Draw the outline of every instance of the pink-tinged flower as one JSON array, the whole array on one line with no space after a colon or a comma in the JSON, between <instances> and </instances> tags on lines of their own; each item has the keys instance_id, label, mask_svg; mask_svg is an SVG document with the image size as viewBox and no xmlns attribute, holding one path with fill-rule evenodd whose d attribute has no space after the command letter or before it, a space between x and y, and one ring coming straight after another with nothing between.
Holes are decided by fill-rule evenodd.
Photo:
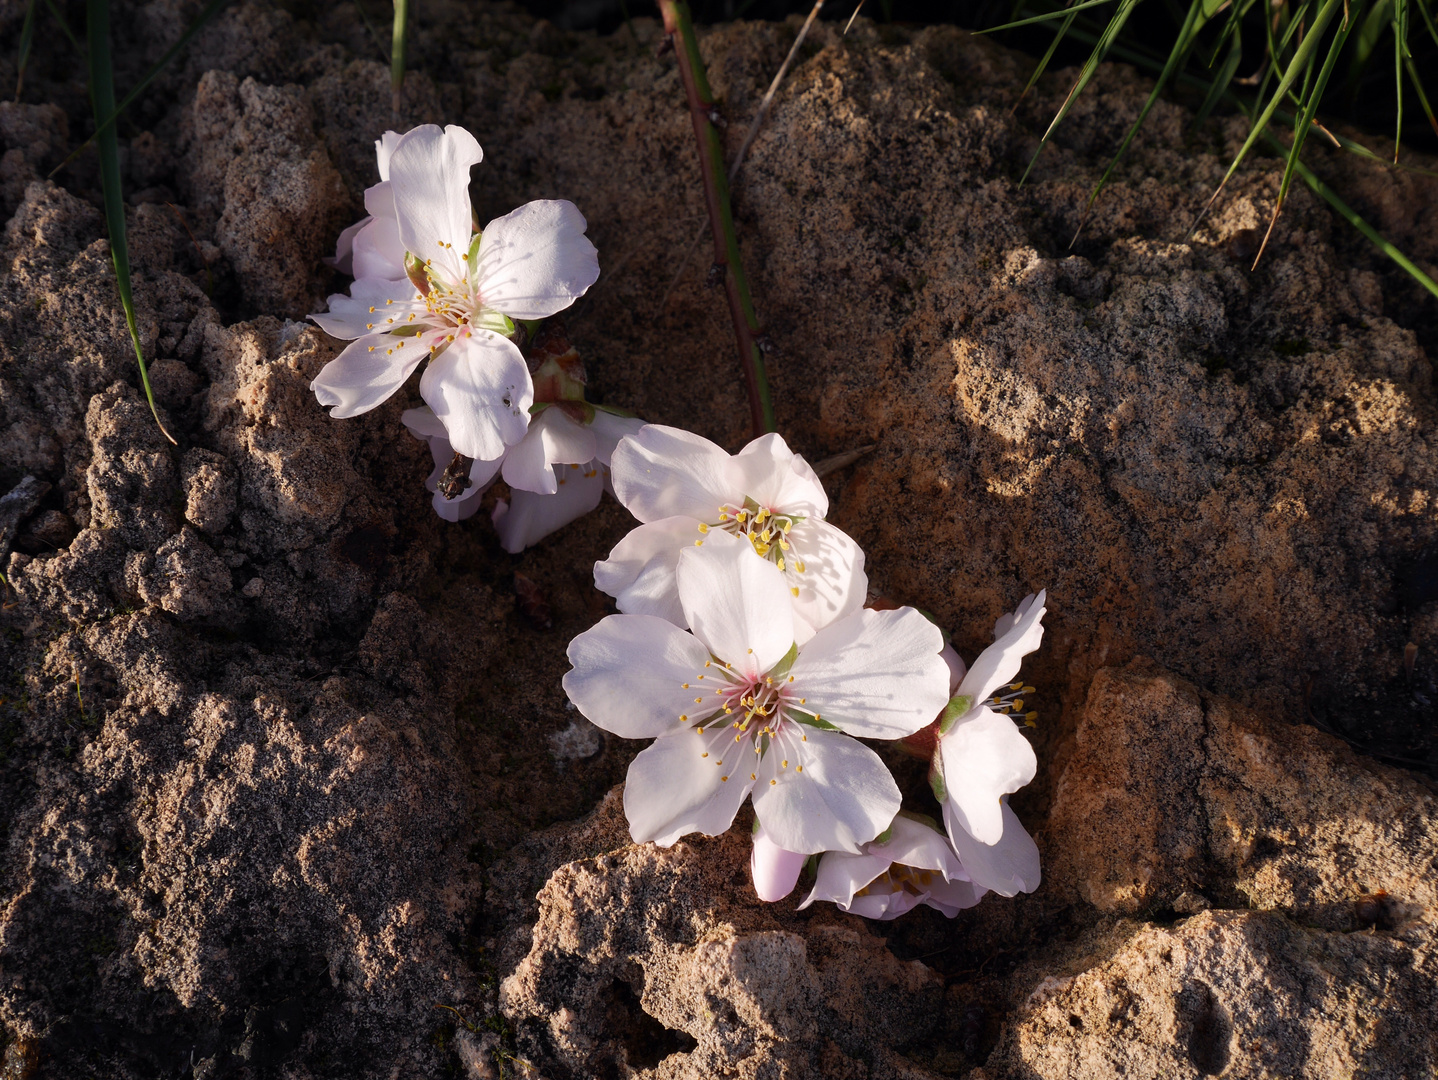
<instances>
[{"instance_id":1,"label":"pink-tinged flower","mask_svg":"<svg viewBox=\"0 0 1438 1080\"><path fill-rule=\"evenodd\" d=\"M903 815L897 817L883 836L865 845L859 854L831 850L819 860L815 887L799 906L801 911L818 899L835 903L840 909L872 919L891 920L924 903L952 918L961 910L976 905L986 890L971 881L962 863L942 833L927 825Z\"/></svg>"},{"instance_id":2,"label":"pink-tinged flower","mask_svg":"<svg viewBox=\"0 0 1438 1080\"><path fill-rule=\"evenodd\" d=\"M808 857L805 853L790 851L775 844L757 820L753 835L750 867L757 897L766 902L775 902L789 895L797 883L799 876Z\"/></svg>"},{"instance_id":3,"label":"pink-tinged flower","mask_svg":"<svg viewBox=\"0 0 1438 1080\"><path fill-rule=\"evenodd\" d=\"M679 555L675 574L679 603L690 632L654 615L611 615L570 643L564 687L573 703L596 725L624 738L654 738L629 768L624 800L632 837L668 846L687 833L721 834L750 793L760 825L774 844L793 853L856 849L887 826L900 806L897 786L879 757L855 738L898 739L925 726L947 698L948 669L939 655L943 639L937 628L914 609L856 612L820 630L805 644L797 645L788 581L772 561L755 557L752 543L715 530Z\"/></svg>"},{"instance_id":4,"label":"pink-tinged flower","mask_svg":"<svg viewBox=\"0 0 1438 1080\"><path fill-rule=\"evenodd\" d=\"M412 434L428 443L435 465L426 482L436 514L451 523L467 519L479 509L482 495L500 475L511 486L511 501L499 500L492 517L505 550L516 554L597 507L604 490L610 456L619 439L643 426L640 420L616 415L583 403L558 403L543 408L530 425L523 439L497 460L471 462L468 487L452 500L439 491L439 481L453 459L454 449L443 426L428 407L406 410L402 418Z\"/></svg>"},{"instance_id":5,"label":"pink-tinged flower","mask_svg":"<svg viewBox=\"0 0 1438 1080\"><path fill-rule=\"evenodd\" d=\"M427 125L408 132L395 145L389 160L389 191L408 278L359 277L347 298L332 298L330 313L315 318L328 333L353 342L310 384L320 402L338 419L362 414L389 398L427 357L419 389L458 452L479 460L494 460L525 436L534 389L525 361L512 339L516 320L541 320L567 307L598 278L597 253L584 234L587 223L574 205L564 201L534 201L490 223L481 234L473 234L468 189L469 169L483 157L477 142L463 128ZM357 234L354 257L357 271L361 259ZM373 225L382 220L377 201Z\"/></svg>"},{"instance_id":6,"label":"pink-tinged flower","mask_svg":"<svg viewBox=\"0 0 1438 1080\"><path fill-rule=\"evenodd\" d=\"M621 443L614 454L613 481L616 497L640 522L595 569L596 587L614 597L621 612L654 615L685 626L674 573L681 553L705 535L726 532L746 539L752 551L772 564L782 573L795 611L795 639L802 644L813 632L862 608L867 590L862 551L849 536L823 520L828 510L827 494L811 467L775 433L760 437L732 456L711 441L681 429L651 424Z\"/></svg>"},{"instance_id":7,"label":"pink-tinged flower","mask_svg":"<svg viewBox=\"0 0 1438 1080\"><path fill-rule=\"evenodd\" d=\"M972 881L1005 897L1035 890L1040 882L1039 851L1004 798L1033 780L1037 763L1033 748L1007 713L1022 684L1011 684L1025 655L1037 649L1042 641L1045 591L1025 598L1013 614L1000 617L995 626L995 640L965 672L960 661L951 685L953 696L936 723L937 746L934 753L931 778L950 839Z\"/></svg>"}]
</instances>

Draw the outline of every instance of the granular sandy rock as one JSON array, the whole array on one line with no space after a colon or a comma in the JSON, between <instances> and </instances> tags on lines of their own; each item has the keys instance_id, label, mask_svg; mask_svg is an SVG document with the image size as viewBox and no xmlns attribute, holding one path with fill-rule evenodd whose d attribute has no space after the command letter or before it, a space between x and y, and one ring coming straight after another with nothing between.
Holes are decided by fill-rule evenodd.
<instances>
[{"instance_id":1,"label":"granular sandy rock","mask_svg":"<svg viewBox=\"0 0 1438 1080\"><path fill-rule=\"evenodd\" d=\"M1100 671L1082 710L1043 831L1051 903L1076 898L1104 912L1133 913L1213 902L1230 906L1281 910L1311 926L1353 931L1372 924L1430 935L1438 904L1433 868L1438 862L1438 803L1429 787L1410 775L1360 757L1332 736L1246 710L1138 661L1126 669Z\"/></svg>"},{"instance_id":2,"label":"granular sandy rock","mask_svg":"<svg viewBox=\"0 0 1438 1080\"><path fill-rule=\"evenodd\" d=\"M695 837L670 849L634 844L557 867L538 895L538 921L530 933L530 950L499 988L499 1008L513 1026L519 1055L548 1077L591 1076L628 1068L653 1077L872 1076L924 1075L919 1066L905 1062L892 1049L928 1035L938 1021L943 980L919 962L901 963L861 921L821 910L815 920L792 913L792 904L766 905L754 899L747 871L748 839L731 833L717 839ZM613 842L620 791L615 791L590 822L528 844L530 860ZM517 867L500 871L498 879L512 884L523 879Z\"/></svg>"},{"instance_id":3,"label":"granular sandy rock","mask_svg":"<svg viewBox=\"0 0 1438 1080\"><path fill-rule=\"evenodd\" d=\"M185 519L207 533L216 534L225 532L236 509L236 476L227 458L219 454L198 448L190 448L182 457L182 480L186 497Z\"/></svg>"},{"instance_id":4,"label":"granular sandy rock","mask_svg":"<svg viewBox=\"0 0 1438 1080\"><path fill-rule=\"evenodd\" d=\"M1080 973L1054 978L1041 985L980 1074L990 1080L1099 1080L1115 1076L1193 1078L1220 1075L1233 1078L1370 1076L1399 1078L1431 1075L1438 1062L1438 970L1431 952L1382 935L1333 933L1302 927L1274 913L1226 911L1201 914L1170 927L1150 926L1136 931L1114 954Z\"/></svg>"}]
</instances>

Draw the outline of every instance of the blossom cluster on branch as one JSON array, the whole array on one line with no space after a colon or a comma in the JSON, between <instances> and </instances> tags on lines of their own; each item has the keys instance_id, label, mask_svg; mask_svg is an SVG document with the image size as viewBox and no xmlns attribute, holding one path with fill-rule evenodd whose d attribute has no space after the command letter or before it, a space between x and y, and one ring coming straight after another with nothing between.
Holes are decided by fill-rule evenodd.
<instances>
[{"instance_id":1,"label":"blossom cluster on branch","mask_svg":"<svg viewBox=\"0 0 1438 1080\"><path fill-rule=\"evenodd\" d=\"M967 667L931 619L916 608L871 604L863 550L827 520L828 497L817 473L775 433L756 438L735 455L690 431L643 422L585 399L585 369L561 330L541 321L565 309L597 280L599 263L578 208L566 201L533 201L478 229L468 198L469 169L483 157L477 142L462 128L427 125L376 142L381 182L364 192L368 216L341 234L334 265L356 279L313 320L348 345L314 379L311 388L335 418L358 416L385 401L424 363L419 389L426 407L405 410L402 421L431 448L433 506L446 521L461 521L478 511L481 493L501 477L511 492L491 513L504 547L515 553L596 506L606 486L640 523L593 569L596 587L613 597L618 611L570 642L564 690L589 721L623 738L653 740L630 765L623 803L634 841L669 846L690 833L722 834L748 799L755 814L751 870L761 900L782 900L813 861L813 885L802 907L821 899L871 918L893 918L923 903L952 916L990 891L1011 896L1039 885L1039 852L1006 800L1036 775L1036 756L1017 723L1031 688L1015 681L1022 658L1041 644L1045 593L1029 596L996 623L993 642ZM942 822L903 807L899 786L872 742L891 742L930 762L929 779Z\"/></svg>"}]
</instances>

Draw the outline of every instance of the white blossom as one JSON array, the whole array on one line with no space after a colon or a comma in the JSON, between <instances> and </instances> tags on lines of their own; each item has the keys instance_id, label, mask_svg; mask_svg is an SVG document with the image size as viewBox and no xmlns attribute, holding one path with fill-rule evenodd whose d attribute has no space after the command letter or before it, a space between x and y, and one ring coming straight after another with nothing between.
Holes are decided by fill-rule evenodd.
<instances>
[{"instance_id":1,"label":"white blossom","mask_svg":"<svg viewBox=\"0 0 1438 1080\"><path fill-rule=\"evenodd\" d=\"M321 371L310 387L336 418L357 416L386 400L427 357L419 391L444 428L454 448L468 457L491 462L524 437L534 390L525 361L511 338L517 320L541 320L571 305L598 277L597 253L584 234L586 222L572 202L534 201L492 222L479 235L473 232L468 190L469 168L483 157L477 141L463 128L426 125L401 136L389 157L387 185L408 277L357 277L348 297L331 297L329 314L314 317L327 332L352 343ZM360 270L360 240L364 230L387 222L380 184L374 189L373 220L355 235L354 268Z\"/></svg>"},{"instance_id":2,"label":"white blossom","mask_svg":"<svg viewBox=\"0 0 1438 1080\"><path fill-rule=\"evenodd\" d=\"M932 777L950 839L972 881L1005 897L1035 890L1040 882L1039 850L1004 798L1033 780L1037 765L1033 748L1011 718L990 705L1004 705L1023 684L1012 684L1023 657L1037 649L1042 639L1045 591L1025 598L1013 613L1000 617L995 626L995 640L966 671L959 660L951 683L952 699L940 717Z\"/></svg>"},{"instance_id":3,"label":"white blossom","mask_svg":"<svg viewBox=\"0 0 1438 1080\"><path fill-rule=\"evenodd\" d=\"M706 535L725 532L745 538L752 550L780 570L793 600L796 639L802 643L817 630L862 608L867 590L862 551L850 537L823 520L829 505L823 486L806 461L792 452L778 434L763 435L732 456L711 441L681 429L651 425L621 442L614 455L613 482L617 498L640 522L595 569L596 587L614 597L621 612L654 615L685 625L674 573L681 552Z\"/></svg>"},{"instance_id":4,"label":"white blossom","mask_svg":"<svg viewBox=\"0 0 1438 1080\"><path fill-rule=\"evenodd\" d=\"M886 834L864 846L860 853L829 851L820 859L814 888L799 907L802 911L818 899L834 903L845 911L874 919L891 920L924 903L950 917L977 903L986 890L971 881L962 863L941 832L903 815L896 817Z\"/></svg>"},{"instance_id":5,"label":"white blossom","mask_svg":"<svg viewBox=\"0 0 1438 1080\"><path fill-rule=\"evenodd\" d=\"M680 554L674 575L682 617L692 632L653 615L620 614L608 617L570 643L564 688L581 712L598 726L624 738L654 738L630 765L624 799L632 837L668 846L687 833L719 834L729 827L740 805L751 793L759 823L776 846L797 853L856 849L886 827L899 808L899 790L878 755L853 737L899 739L928 724L947 697L948 668L939 655L943 635L915 609L855 612L817 632L807 643L797 646L788 580L775 563L755 556L751 543L715 529Z\"/></svg>"}]
</instances>

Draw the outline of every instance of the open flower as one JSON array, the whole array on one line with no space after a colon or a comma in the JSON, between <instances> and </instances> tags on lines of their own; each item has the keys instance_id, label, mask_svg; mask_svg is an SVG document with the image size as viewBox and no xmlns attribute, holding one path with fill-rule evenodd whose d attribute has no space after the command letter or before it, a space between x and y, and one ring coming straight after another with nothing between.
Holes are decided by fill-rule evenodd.
<instances>
[{"instance_id":1,"label":"open flower","mask_svg":"<svg viewBox=\"0 0 1438 1080\"><path fill-rule=\"evenodd\" d=\"M419 389L458 452L480 460L495 460L525 435L534 391L525 361L511 338L517 320L543 319L571 305L598 277L597 253L584 234L586 222L575 206L567 201L534 201L490 223L480 235L473 234L468 189L469 168L483 157L477 142L463 128L426 125L406 133L395 146L389 160L389 185L408 278L399 281L378 277L357 278L345 303L334 302L321 324L327 332L353 342L321 371L310 387L336 418L357 416L386 400L427 357Z\"/></svg>"},{"instance_id":2,"label":"open flower","mask_svg":"<svg viewBox=\"0 0 1438 1080\"><path fill-rule=\"evenodd\" d=\"M861 853L827 852L819 861L815 887L799 906L802 911L816 900L831 901L845 911L874 919L891 920L924 903L950 917L978 903L985 890L973 883L943 834L927 825L902 815L895 818L887 834L865 845Z\"/></svg>"},{"instance_id":3,"label":"open flower","mask_svg":"<svg viewBox=\"0 0 1438 1080\"><path fill-rule=\"evenodd\" d=\"M948 669L939 655L943 640L937 628L914 609L856 612L822 629L803 646L796 646L788 580L773 562L755 556L750 542L715 530L679 555L675 580L687 630L656 616L623 614L608 617L570 643L564 689L583 714L598 726L626 738L655 738L630 765L623 802L633 838L668 846L687 833L721 834L751 791L759 823L776 846L802 855L827 850L855 850L885 828L899 808L899 790L878 755L851 736L896 740L925 726L946 699Z\"/></svg>"},{"instance_id":4,"label":"open flower","mask_svg":"<svg viewBox=\"0 0 1438 1080\"><path fill-rule=\"evenodd\" d=\"M780 570L793 601L796 640L803 642L815 631L862 608L867 589L862 550L849 536L823 520L828 508L827 494L811 467L776 434L763 435L732 456L711 441L681 429L651 424L621 443L614 454L613 481L616 497L642 524L627 535L595 569L596 587L614 597L621 612L654 615L685 626L675 575L679 554L707 534L726 532L745 539L752 550Z\"/></svg>"},{"instance_id":5,"label":"open flower","mask_svg":"<svg viewBox=\"0 0 1438 1080\"><path fill-rule=\"evenodd\" d=\"M1011 684L1025 655L1037 649L1042 639L1045 591L1025 598L1012 615L1003 615L995 625L995 640L965 672L961 660L954 670L954 695L936 724L937 741L931 778L950 839L972 881L1004 896L1033 891L1040 883L1039 851L1003 797L1033 780L1037 763L1032 747L1007 713L1022 684Z\"/></svg>"}]
</instances>

